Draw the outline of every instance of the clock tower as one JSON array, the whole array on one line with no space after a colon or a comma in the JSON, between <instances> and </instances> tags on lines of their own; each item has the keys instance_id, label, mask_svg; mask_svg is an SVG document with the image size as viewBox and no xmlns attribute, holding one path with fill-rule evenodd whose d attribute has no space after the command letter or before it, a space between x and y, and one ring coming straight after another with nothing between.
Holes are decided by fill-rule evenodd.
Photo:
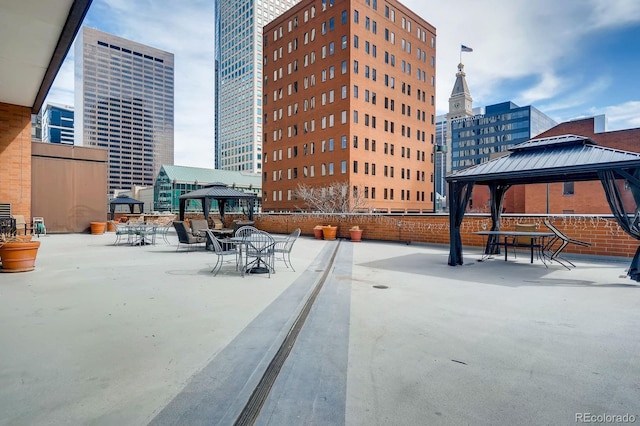
<instances>
[{"instance_id":1,"label":"clock tower","mask_svg":"<svg viewBox=\"0 0 640 426\"><path fill-rule=\"evenodd\" d=\"M458 71L456 74L456 79L449 101L449 112L447 115L447 119L452 119L464 117L473 116L472 105L472 100L466 81L466 75L464 71L464 66L461 62L458 66Z\"/></svg>"},{"instance_id":2,"label":"clock tower","mask_svg":"<svg viewBox=\"0 0 640 426\"><path fill-rule=\"evenodd\" d=\"M452 152L453 154L451 123L454 120L473 116L472 98L469 91L466 80L466 75L464 71L464 65L459 63L455 82L449 100L449 111L445 116L446 122L444 128L444 132L446 136L446 161L445 170L442 176L445 176L452 171Z\"/></svg>"}]
</instances>

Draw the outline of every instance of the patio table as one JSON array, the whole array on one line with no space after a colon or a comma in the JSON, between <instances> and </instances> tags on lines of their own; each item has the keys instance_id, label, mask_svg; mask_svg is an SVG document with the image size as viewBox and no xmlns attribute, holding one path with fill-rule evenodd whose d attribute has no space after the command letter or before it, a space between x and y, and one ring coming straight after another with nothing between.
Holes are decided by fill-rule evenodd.
<instances>
[{"instance_id":1,"label":"patio table","mask_svg":"<svg viewBox=\"0 0 640 426\"><path fill-rule=\"evenodd\" d=\"M155 244L155 237L156 233L157 225L153 224L136 224L132 225L128 225L130 234L136 236L136 238L132 240L131 244L140 246L145 245Z\"/></svg>"},{"instance_id":2,"label":"patio table","mask_svg":"<svg viewBox=\"0 0 640 426\"><path fill-rule=\"evenodd\" d=\"M499 252L499 247L503 246L505 250L505 261L507 261L508 249L509 246L515 247L514 245L506 241L508 237L531 237L531 243L526 245L518 245L522 247L529 247L531 251L531 258L530 262L533 263L534 255L534 248L538 248L538 253L541 260L546 267L544 248L545 248L545 239L553 237L555 234L548 232L535 232L513 231L507 231L501 230L499 231L478 231L473 233L484 237L494 236L498 237L494 239L488 238L483 255L479 262L491 257L495 248L498 247L498 254ZM500 237L504 237L505 238L501 241Z\"/></svg>"},{"instance_id":3,"label":"patio table","mask_svg":"<svg viewBox=\"0 0 640 426\"><path fill-rule=\"evenodd\" d=\"M276 272L265 258L272 254L271 252L276 242L283 240L278 237L270 236L272 241L262 245L257 245L265 243L264 240L256 238L254 234L243 237L232 237L227 240L238 245L240 252L239 254L241 258L243 249L247 251L251 248L257 249L254 251L256 259L251 262L248 262L244 267L247 273L256 273L261 274L273 272Z\"/></svg>"}]
</instances>

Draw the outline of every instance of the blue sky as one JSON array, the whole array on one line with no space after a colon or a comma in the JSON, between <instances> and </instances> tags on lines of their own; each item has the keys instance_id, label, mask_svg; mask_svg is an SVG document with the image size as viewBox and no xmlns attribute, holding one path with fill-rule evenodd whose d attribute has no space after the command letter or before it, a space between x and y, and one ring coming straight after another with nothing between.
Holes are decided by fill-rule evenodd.
<instances>
[{"instance_id":1,"label":"blue sky","mask_svg":"<svg viewBox=\"0 0 640 426\"><path fill-rule=\"evenodd\" d=\"M463 53L462 58L475 107L513 100L519 106L532 105L559 122L602 114L607 115L608 131L640 127L640 87L637 75L640 68L640 0L463 0L444 2L440 0L405 0L401 2L437 28L436 114L446 113L460 57L460 44L474 48L473 53ZM85 25L174 53L175 57L175 165L213 167L213 4L211 0L192 0L185 2L170 0L93 0ZM61 70L48 97L48 101L73 105L73 49Z\"/></svg>"}]
</instances>

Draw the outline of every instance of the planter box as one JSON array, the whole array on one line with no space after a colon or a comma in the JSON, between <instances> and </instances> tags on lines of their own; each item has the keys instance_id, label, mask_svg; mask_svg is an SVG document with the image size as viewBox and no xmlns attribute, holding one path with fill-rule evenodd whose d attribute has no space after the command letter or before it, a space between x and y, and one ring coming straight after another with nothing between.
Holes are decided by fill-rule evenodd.
<instances>
[{"instance_id":1,"label":"planter box","mask_svg":"<svg viewBox=\"0 0 640 426\"><path fill-rule=\"evenodd\" d=\"M21 272L32 271L35 267L35 263L38 249L40 245L40 241L18 241L3 243L0 247L0 259L2 262L1 272Z\"/></svg>"}]
</instances>

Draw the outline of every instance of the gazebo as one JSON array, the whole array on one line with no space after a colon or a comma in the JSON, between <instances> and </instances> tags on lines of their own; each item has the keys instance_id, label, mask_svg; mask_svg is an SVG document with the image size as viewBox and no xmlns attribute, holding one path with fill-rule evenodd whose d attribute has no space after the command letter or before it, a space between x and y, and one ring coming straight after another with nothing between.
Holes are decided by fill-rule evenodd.
<instances>
[{"instance_id":1,"label":"gazebo","mask_svg":"<svg viewBox=\"0 0 640 426\"><path fill-rule=\"evenodd\" d=\"M218 202L220 217L224 222L225 207L226 201L231 199L242 200L247 200L249 207L248 216L249 220L253 220L253 211L257 197L255 193L249 193L230 188L224 183L217 182L205 187L179 196L179 214L180 220L184 220L186 201L190 199L196 199L201 200L204 216L208 220L212 199Z\"/></svg>"},{"instance_id":2,"label":"gazebo","mask_svg":"<svg viewBox=\"0 0 640 426\"><path fill-rule=\"evenodd\" d=\"M130 213L134 214L134 209L136 205L139 206L139 213L143 213L144 202L134 199L130 197L125 194L120 194L115 198L110 201L110 217L112 221L114 218L115 210L118 205L128 205Z\"/></svg>"},{"instance_id":3,"label":"gazebo","mask_svg":"<svg viewBox=\"0 0 640 426\"><path fill-rule=\"evenodd\" d=\"M533 139L509 148L510 154L453 173L445 178L449 185L450 208L450 251L448 264L454 266L463 264L462 245L460 228L474 184L488 185L490 191L492 231L499 231L502 208L505 193L512 185L543 183L600 180L612 212L621 228L633 238L640 240L640 222L638 211L640 204L640 154L598 146L590 138L574 135L564 135L546 138ZM631 191L635 204L634 211L626 210L616 179L623 179ZM629 276L636 281L640 281L640 247L638 247L628 272ZM485 251L498 247L489 239Z\"/></svg>"}]
</instances>

